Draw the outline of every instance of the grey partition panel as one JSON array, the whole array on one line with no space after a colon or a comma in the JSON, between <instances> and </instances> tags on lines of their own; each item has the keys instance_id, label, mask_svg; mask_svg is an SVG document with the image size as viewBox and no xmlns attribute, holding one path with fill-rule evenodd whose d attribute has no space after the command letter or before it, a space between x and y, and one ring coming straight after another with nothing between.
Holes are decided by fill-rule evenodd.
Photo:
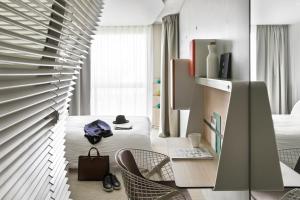
<instances>
[{"instance_id":1,"label":"grey partition panel","mask_svg":"<svg viewBox=\"0 0 300 200\"><path fill-rule=\"evenodd\" d=\"M295 175L291 172L279 162L273 125L267 90L264 82L233 81L229 81L201 78L197 78L195 90L192 102L188 125L187 134L194 132L198 132L205 133L205 139L211 142L203 125L204 120L208 121L212 113L217 112L221 115L223 124L221 133L223 140L220 153L214 190L217 191L244 191L248 190L273 191L282 191L284 187L283 181L287 187L299 185L297 180L293 179Z\"/></svg>"},{"instance_id":2,"label":"grey partition panel","mask_svg":"<svg viewBox=\"0 0 300 200\"><path fill-rule=\"evenodd\" d=\"M251 129L251 176L252 190L269 191L283 191L284 187L276 143L275 134L272 118L271 110L266 85L264 82L251 82L250 92L251 92L250 98L251 108Z\"/></svg>"},{"instance_id":3,"label":"grey partition panel","mask_svg":"<svg viewBox=\"0 0 300 200\"><path fill-rule=\"evenodd\" d=\"M64 140L64 122L67 115L70 99L76 79L88 53L93 33L96 29L103 6L103 0L0 0L0 199L40 199L69 199L70 195L69 187L66 176L66 165Z\"/></svg>"},{"instance_id":4,"label":"grey partition panel","mask_svg":"<svg viewBox=\"0 0 300 200\"><path fill-rule=\"evenodd\" d=\"M249 115L248 107L249 97L249 82L233 82L231 87L231 91L230 100L227 113L227 118L224 133L222 148L218 168L215 190L223 190L227 191L234 190L241 191L249 189L249 154Z\"/></svg>"},{"instance_id":5,"label":"grey partition panel","mask_svg":"<svg viewBox=\"0 0 300 200\"><path fill-rule=\"evenodd\" d=\"M190 108L194 90L195 84L194 77L189 74L189 72L190 60L186 59L172 59L171 62L171 72L172 76L171 83L171 105L172 109L179 110L186 110Z\"/></svg>"}]
</instances>

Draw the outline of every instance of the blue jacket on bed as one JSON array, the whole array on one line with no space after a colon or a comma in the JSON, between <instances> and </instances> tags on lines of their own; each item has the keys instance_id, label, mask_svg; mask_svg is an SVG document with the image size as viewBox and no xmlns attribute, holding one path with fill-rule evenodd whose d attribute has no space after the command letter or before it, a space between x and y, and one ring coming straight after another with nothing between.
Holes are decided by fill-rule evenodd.
<instances>
[{"instance_id":1,"label":"blue jacket on bed","mask_svg":"<svg viewBox=\"0 0 300 200\"><path fill-rule=\"evenodd\" d=\"M111 127L105 122L101 120L97 120L93 122L92 123L86 124L84 128L85 136L89 141L91 144L95 144L101 141L102 137L106 137L105 138L113 135L112 130L111 132Z\"/></svg>"}]
</instances>

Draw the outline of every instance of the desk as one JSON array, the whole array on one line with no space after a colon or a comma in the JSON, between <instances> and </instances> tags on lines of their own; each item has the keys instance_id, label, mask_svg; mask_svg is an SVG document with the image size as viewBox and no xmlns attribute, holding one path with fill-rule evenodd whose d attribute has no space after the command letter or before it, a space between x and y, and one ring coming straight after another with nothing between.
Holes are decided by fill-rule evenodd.
<instances>
[{"instance_id":1,"label":"desk","mask_svg":"<svg viewBox=\"0 0 300 200\"><path fill-rule=\"evenodd\" d=\"M283 180L284 186L286 188L300 188L300 174L299 174L295 171L290 168L283 163L280 163Z\"/></svg>"},{"instance_id":2,"label":"desk","mask_svg":"<svg viewBox=\"0 0 300 200\"><path fill-rule=\"evenodd\" d=\"M251 193L252 197L259 200L263 200L267 199L268 200L281 199L282 196L293 188L299 188L300 184L300 174L299 174L293 170L292 170L287 166L285 164L281 163L281 170L283 179L284 187L285 185L285 190L283 191L268 191L270 192L264 191L254 191Z\"/></svg>"},{"instance_id":3,"label":"desk","mask_svg":"<svg viewBox=\"0 0 300 200\"><path fill-rule=\"evenodd\" d=\"M185 188L214 188L217 174L218 164L218 157L214 153L215 159L211 160L172 160L172 166L175 179L175 182L178 187ZM299 174L282 163L280 163L283 180L284 186L286 188L291 188L300 187L300 174ZM167 138L167 153L171 158L177 148L187 148L191 147L189 140L186 138ZM208 148L212 152L213 152L212 148L207 144L202 144L202 146Z\"/></svg>"},{"instance_id":4,"label":"desk","mask_svg":"<svg viewBox=\"0 0 300 200\"><path fill-rule=\"evenodd\" d=\"M217 173L218 163L218 157L214 153L215 159L203 160L172 160L172 166L176 184L178 187L187 188L214 188ZM168 138L167 147L168 145L168 153L171 158L177 148L187 148L191 147L190 143L187 138ZM208 148L213 154L213 151L208 144L202 144L202 146Z\"/></svg>"}]
</instances>

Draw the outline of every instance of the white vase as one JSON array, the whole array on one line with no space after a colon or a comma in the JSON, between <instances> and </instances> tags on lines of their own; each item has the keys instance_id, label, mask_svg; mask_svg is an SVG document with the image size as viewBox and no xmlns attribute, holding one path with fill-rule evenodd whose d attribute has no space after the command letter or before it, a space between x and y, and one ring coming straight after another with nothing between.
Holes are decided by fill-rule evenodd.
<instances>
[{"instance_id":1,"label":"white vase","mask_svg":"<svg viewBox=\"0 0 300 200\"><path fill-rule=\"evenodd\" d=\"M208 44L208 49L209 53L207 57L207 78L218 78L218 71L219 65L218 58L216 50L216 45L214 44L210 44L209 46Z\"/></svg>"}]
</instances>

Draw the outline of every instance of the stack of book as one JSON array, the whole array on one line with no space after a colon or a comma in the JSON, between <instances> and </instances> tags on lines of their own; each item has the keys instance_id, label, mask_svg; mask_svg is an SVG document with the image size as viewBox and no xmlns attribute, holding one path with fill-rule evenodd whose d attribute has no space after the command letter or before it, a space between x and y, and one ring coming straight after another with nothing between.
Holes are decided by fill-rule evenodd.
<instances>
[{"instance_id":1,"label":"stack of book","mask_svg":"<svg viewBox=\"0 0 300 200\"><path fill-rule=\"evenodd\" d=\"M132 124L128 123L124 124L116 124L114 128L116 130L128 130L132 129Z\"/></svg>"}]
</instances>

